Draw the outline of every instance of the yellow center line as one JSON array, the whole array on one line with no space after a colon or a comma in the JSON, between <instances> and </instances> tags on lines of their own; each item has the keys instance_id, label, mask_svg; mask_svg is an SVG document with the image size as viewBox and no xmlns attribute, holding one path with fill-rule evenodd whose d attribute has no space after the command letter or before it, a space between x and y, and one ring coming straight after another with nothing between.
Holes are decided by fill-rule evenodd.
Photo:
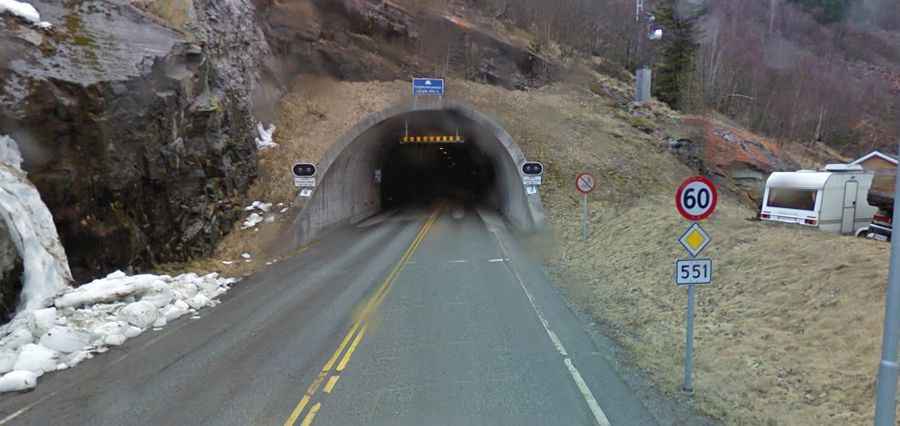
<instances>
[{"instance_id":1,"label":"yellow center line","mask_svg":"<svg viewBox=\"0 0 900 426\"><path fill-rule=\"evenodd\" d=\"M360 324L358 321L346 335L337 349L327 362L315 380L310 385L307 389L303 397L294 409L288 419L285 421L284 426L293 426L306 406L317 391L322 382L344 349L350 341Z\"/></svg>"},{"instance_id":2,"label":"yellow center line","mask_svg":"<svg viewBox=\"0 0 900 426\"><path fill-rule=\"evenodd\" d=\"M310 410L306 416L300 426L310 426L317 414L321 407L321 403L316 403Z\"/></svg>"},{"instance_id":3,"label":"yellow center line","mask_svg":"<svg viewBox=\"0 0 900 426\"><path fill-rule=\"evenodd\" d=\"M340 354L344 349L350 341L353 336L360 325L360 321L357 321L350 330L344 338L338 348L324 366L321 372L326 372L330 371L332 367L337 360Z\"/></svg>"},{"instance_id":4,"label":"yellow center line","mask_svg":"<svg viewBox=\"0 0 900 426\"><path fill-rule=\"evenodd\" d=\"M336 351L331 356L313 382L307 389L303 397L298 403L286 420L283 426L293 426L313 397L350 341L353 341L337 368L338 372L343 371L364 334L368 326L367 320L371 313L375 311L385 298L396 278L422 242L440 215L444 206L439 206L431 215L422 226L413 241L379 288L366 304L359 319L355 322L343 339ZM316 403L311 408L300 425L305 426L310 425L321 407L321 403ZM340 376L331 376L325 386L325 392L330 393ZM356 334L362 324L362 329Z\"/></svg>"},{"instance_id":5,"label":"yellow center line","mask_svg":"<svg viewBox=\"0 0 900 426\"><path fill-rule=\"evenodd\" d=\"M357 335L341 361L338 365L336 369L337 372L342 372L351 358L353 353L365 334L368 327L368 323L366 323L361 330Z\"/></svg>"},{"instance_id":6,"label":"yellow center line","mask_svg":"<svg viewBox=\"0 0 900 426\"><path fill-rule=\"evenodd\" d=\"M340 377L339 375L335 375L330 377L323 389L323 392L328 393L330 394Z\"/></svg>"}]
</instances>

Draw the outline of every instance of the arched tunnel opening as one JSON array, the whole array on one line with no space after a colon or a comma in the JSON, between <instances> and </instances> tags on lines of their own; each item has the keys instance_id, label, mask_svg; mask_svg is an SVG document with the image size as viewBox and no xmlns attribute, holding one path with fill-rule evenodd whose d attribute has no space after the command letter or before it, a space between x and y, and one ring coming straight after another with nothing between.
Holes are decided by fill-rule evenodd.
<instances>
[{"instance_id":1,"label":"arched tunnel opening","mask_svg":"<svg viewBox=\"0 0 900 426\"><path fill-rule=\"evenodd\" d=\"M382 209L395 209L410 205L422 205L442 201L471 206L497 207L495 197L491 197L495 184L494 163L475 141L479 134L462 127L463 121L452 114L435 112L420 112L400 116L395 119L404 122L398 133L390 136L400 143L385 144L381 162L382 168L381 201ZM388 128L397 130L397 123L392 120L385 123Z\"/></svg>"},{"instance_id":2,"label":"arched tunnel opening","mask_svg":"<svg viewBox=\"0 0 900 426\"><path fill-rule=\"evenodd\" d=\"M538 191L526 191L522 183L521 167L526 157L497 121L465 105L446 102L437 107L404 105L373 114L361 121L335 143L318 163L318 185L310 198L299 198L304 204L295 222L296 244L304 244L316 238L327 229L342 224L358 222L381 212L411 206L422 206L444 201L470 208L479 207L499 211L517 231L534 231L543 228L543 209Z\"/></svg>"}]
</instances>

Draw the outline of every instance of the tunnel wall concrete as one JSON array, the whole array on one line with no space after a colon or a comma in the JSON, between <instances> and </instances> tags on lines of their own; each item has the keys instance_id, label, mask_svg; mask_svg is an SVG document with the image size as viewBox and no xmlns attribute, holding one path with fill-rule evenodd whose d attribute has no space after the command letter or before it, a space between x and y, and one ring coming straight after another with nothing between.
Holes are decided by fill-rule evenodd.
<instances>
[{"instance_id":1,"label":"tunnel wall concrete","mask_svg":"<svg viewBox=\"0 0 900 426\"><path fill-rule=\"evenodd\" d=\"M381 211L381 197L380 186L374 179L375 170L381 167L383 151L390 145L384 125L389 119L410 113L426 111L455 113L465 118L477 134L478 148L491 158L496 174L495 184L490 193L499 210L516 230L530 232L542 229L544 225L544 212L539 194L527 194L521 182L520 168L526 157L510 136L497 121L464 104L445 100L440 104L419 105L403 104L367 116L336 141L317 164L318 186L310 199L297 198L302 207L294 222L295 245L307 244L330 228L360 221Z\"/></svg>"}]
</instances>

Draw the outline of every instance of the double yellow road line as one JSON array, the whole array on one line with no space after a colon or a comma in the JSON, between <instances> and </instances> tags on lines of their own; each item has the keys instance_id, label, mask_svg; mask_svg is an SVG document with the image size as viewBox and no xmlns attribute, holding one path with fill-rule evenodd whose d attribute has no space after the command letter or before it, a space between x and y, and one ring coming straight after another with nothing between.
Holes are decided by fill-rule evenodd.
<instances>
[{"instance_id":1,"label":"double yellow road line","mask_svg":"<svg viewBox=\"0 0 900 426\"><path fill-rule=\"evenodd\" d=\"M340 373L345 369L353 354L368 329L368 319L378 308L390 290L394 281L420 245L440 215L442 207L437 207L420 229L418 233L399 261L394 267L375 293L364 306L357 320L347 333L334 353L325 364L316 378L309 386L303 396L284 423L284 426L293 426L303 413L305 409L314 398L323 382L326 382L323 391L330 394L340 377ZM316 402L306 413L301 424L303 426L310 426L321 408L321 402Z\"/></svg>"}]
</instances>

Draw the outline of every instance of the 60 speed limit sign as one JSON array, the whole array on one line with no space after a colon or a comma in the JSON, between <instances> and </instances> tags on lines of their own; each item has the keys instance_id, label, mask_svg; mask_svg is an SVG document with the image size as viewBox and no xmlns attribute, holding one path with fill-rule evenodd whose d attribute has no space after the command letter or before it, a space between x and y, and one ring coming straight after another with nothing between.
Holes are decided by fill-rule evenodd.
<instances>
[{"instance_id":1,"label":"60 speed limit sign","mask_svg":"<svg viewBox=\"0 0 900 426\"><path fill-rule=\"evenodd\" d=\"M695 176L685 180L679 187L676 192L676 207L679 213L686 219L690 221L701 221L709 217L714 211L716 207L718 199L718 195L715 185L708 179L702 176Z\"/></svg>"}]
</instances>

